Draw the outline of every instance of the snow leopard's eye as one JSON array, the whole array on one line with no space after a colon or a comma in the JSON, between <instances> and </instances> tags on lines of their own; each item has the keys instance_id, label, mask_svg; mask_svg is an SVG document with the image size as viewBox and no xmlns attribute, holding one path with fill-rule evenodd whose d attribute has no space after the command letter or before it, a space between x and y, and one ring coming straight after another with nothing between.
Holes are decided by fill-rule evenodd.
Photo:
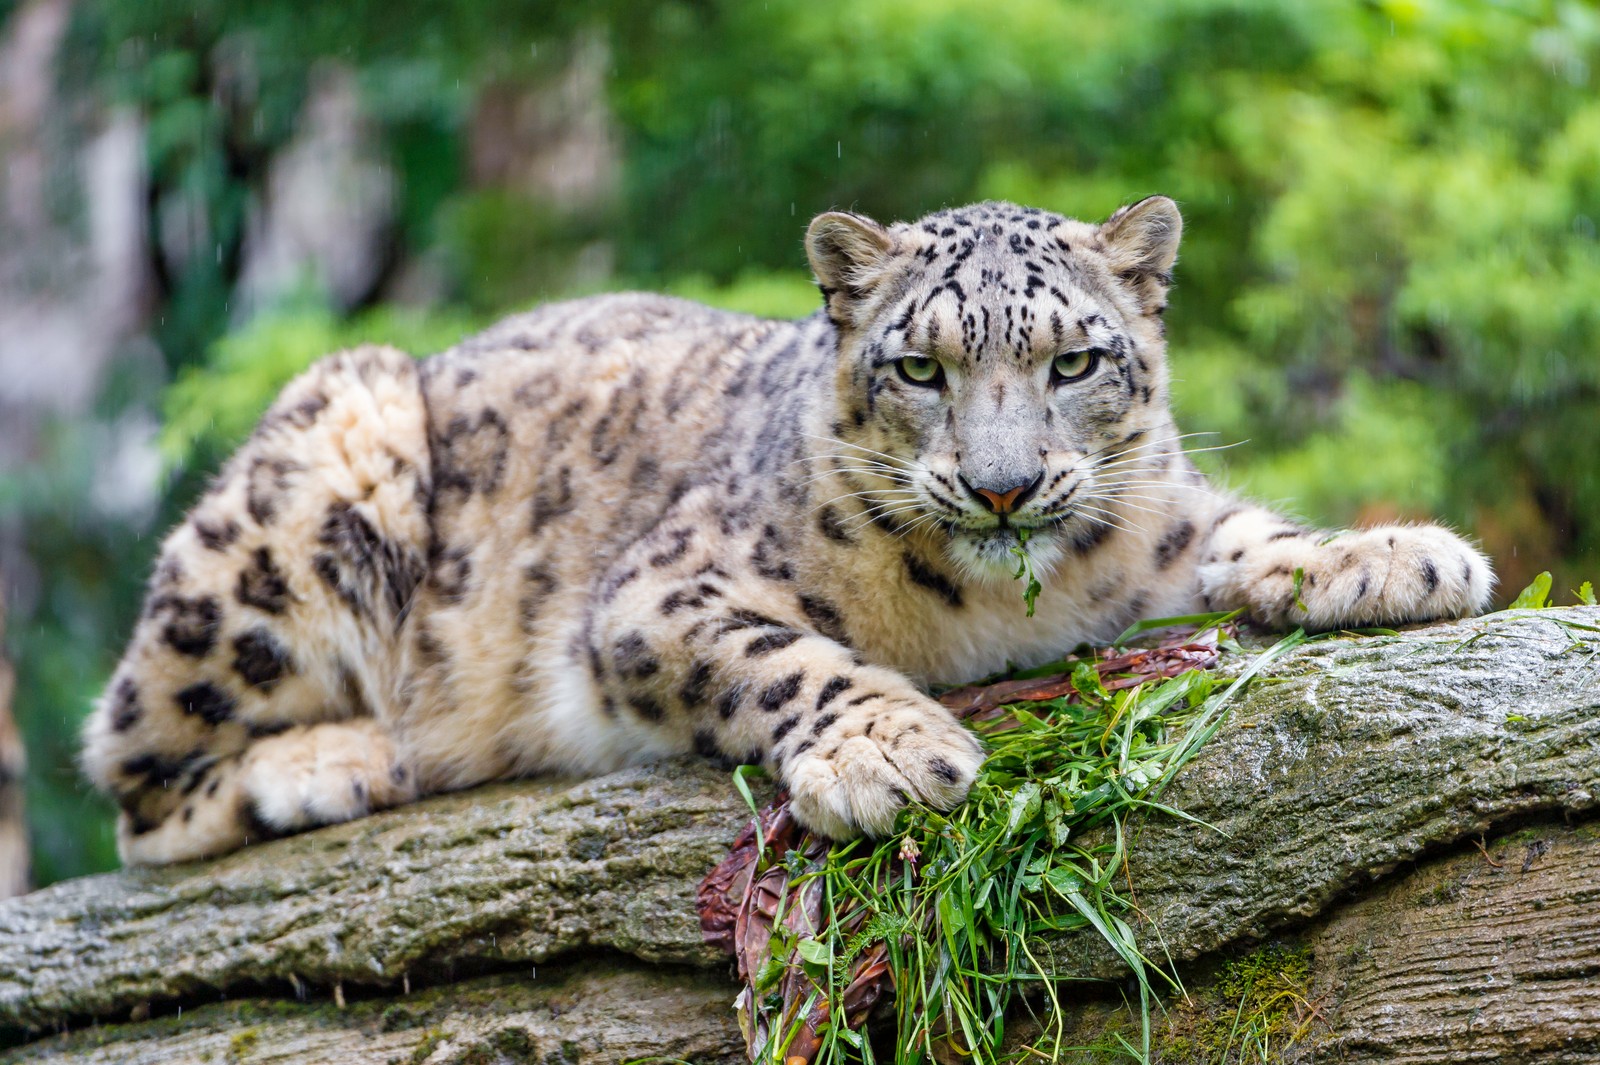
<instances>
[{"instance_id":1,"label":"snow leopard's eye","mask_svg":"<svg viewBox=\"0 0 1600 1065\"><path fill-rule=\"evenodd\" d=\"M1101 349L1087 349L1081 351L1059 354L1053 361L1051 369L1052 383L1059 384L1077 380L1088 376L1098 364L1102 354Z\"/></svg>"},{"instance_id":2,"label":"snow leopard's eye","mask_svg":"<svg viewBox=\"0 0 1600 1065\"><path fill-rule=\"evenodd\" d=\"M908 356L898 360L896 364L899 373L906 381L920 386L935 387L943 384L943 369L936 359L917 356Z\"/></svg>"}]
</instances>

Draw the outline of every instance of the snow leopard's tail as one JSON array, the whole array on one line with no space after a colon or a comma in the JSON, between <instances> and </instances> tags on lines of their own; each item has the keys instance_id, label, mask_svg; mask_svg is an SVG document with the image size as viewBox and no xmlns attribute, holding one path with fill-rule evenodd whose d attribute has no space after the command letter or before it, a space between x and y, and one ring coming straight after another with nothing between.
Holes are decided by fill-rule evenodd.
<instances>
[{"instance_id":1,"label":"snow leopard's tail","mask_svg":"<svg viewBox=\"0 0 1600 1065\"><path fill-rule=\"evenodd\" d=\"M120 803L119 849L128 863L176 861L224 852L261 835L341 820L411 797L413 789L380 727L402 691L397 634L427 567L431 473L426 414L416 362L398 350L368 347L326 358L289 384L250 438L164 544L128 649L86 727L83 766L92 780Z\"/></svg>"}]
</instances>

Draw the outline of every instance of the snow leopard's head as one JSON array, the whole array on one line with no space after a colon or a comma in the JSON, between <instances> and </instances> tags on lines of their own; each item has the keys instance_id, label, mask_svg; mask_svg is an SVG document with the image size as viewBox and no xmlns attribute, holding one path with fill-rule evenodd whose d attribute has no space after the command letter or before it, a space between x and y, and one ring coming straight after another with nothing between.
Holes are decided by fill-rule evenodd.
<instances>
[{"instance_id":1,"label":"snow leopard's head","mask_svg":"<svg viewBox=\"0 0 1600 1065\"><path fill-rule=\"evenodd\" d=\"M829 461L864 492L865 508L885 528L943 531L950 556L974 577L1009 577L1021 529L1035 563L1049 568L1070 552L1086 553L1120 527L1137 524L1140 481L1173 460L1162 315L1183 223L1173 200L1153 196L1120 210L1098 225L997 201L970 206L887 227L859 215L833 212L815 218L807 234L807 250L831 319L839 331L838 411Z\"/></svg>"}]
</instances>

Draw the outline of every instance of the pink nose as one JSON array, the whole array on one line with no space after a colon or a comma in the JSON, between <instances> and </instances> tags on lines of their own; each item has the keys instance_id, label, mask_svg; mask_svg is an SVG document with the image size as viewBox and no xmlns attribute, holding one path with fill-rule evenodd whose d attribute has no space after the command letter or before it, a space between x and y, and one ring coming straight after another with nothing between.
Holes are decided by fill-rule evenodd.
<instances>
[{"instance_id":1,"label":"pink nose","mask_svg":"<svg viewBox=\"0 0 1600 1065\"><path fill-rule=\"evenodd\" d=\"M1024 492L1028 485L1019 485L1002 494L983 488L975 489L976 493L983 498L993 512L1002 515L1011 513L1018 497Z\"/></svg>"}]
</instances>

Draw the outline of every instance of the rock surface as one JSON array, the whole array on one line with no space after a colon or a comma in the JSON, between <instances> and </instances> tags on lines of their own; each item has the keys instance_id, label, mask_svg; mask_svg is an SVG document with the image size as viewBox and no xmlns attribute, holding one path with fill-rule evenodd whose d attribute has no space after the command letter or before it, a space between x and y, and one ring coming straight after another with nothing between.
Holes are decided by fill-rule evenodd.
<instances>
[{"instance_id":1,"label":"rock surface","mask_svg":"<svg viewBox=\"0 0 1600 1065\"><path fill-rule=\"evenodd\" d=\"M90 877L0 904L0 1040L19 1045L0 1064L58 1051L69 1061L292 1060L295 1053L330 1061L619 1061L635 1048L705 1062L737 1058L727 961L701 945L691 895L748 816L723 772L690 762L574 784L546 781L497 786L254 848L209 864ZM1600 848L1591 825L1600 778L1600 609L1508 613L1386 637L1315 642L1277 665L1239 701L1229 722L1165 798L1221 831L1163 818L1142 827L1131 868L1147 937L1196 973L1266 936L1298 936L1313 949L1317 1022L1305 1047L1326 1046L1342 1061L1485 1061L1449 1046L1500 1047L1520 1060L1599 1061ZM1095 941L1080 936L1056 945L1062 975L1118 975ZM156 1019L49 1037L54 1028L156 1015Z\"/></svg>"}]
</instances>

